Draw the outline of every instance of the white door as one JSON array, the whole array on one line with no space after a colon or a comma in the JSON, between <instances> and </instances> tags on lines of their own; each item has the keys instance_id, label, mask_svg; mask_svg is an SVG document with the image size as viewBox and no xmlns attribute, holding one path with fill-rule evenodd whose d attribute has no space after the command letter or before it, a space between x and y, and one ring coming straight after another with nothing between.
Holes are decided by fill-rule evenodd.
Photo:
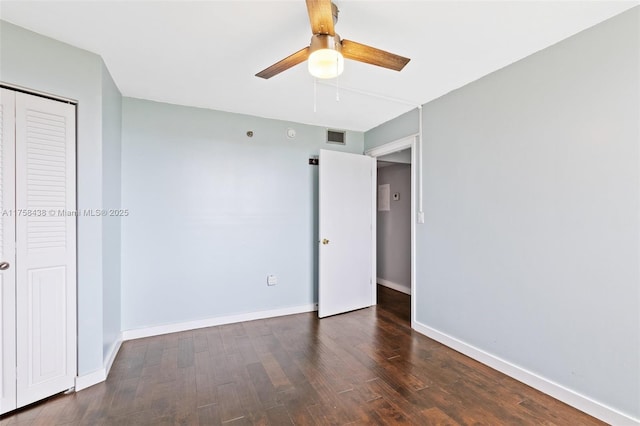
<instances>
[{"instance_id":1,"label":"white door","mask_svg":"<svg viewBox=\"0 0 640 426\"><path fill-rule=\"evenodd\" d=\"M0 215L0 265L3 269L0 272L0 369L0 414L16 408L16 331L15 240L15 217L12 213L15 209L15 155L14 151L15 143L15 92L0 88Z\"/></svg>"},{"instance_id":2,"label":"white door","mask_svg":"<svg viewBox=\"0 0 640 426\"><path fill-rule=\"evenodd\" d=\"M367 156L324 150L320 150L319 165L319 308L318 312L320 318L371 306L374 302L375 283L373 279L373 262L372 258L373 236L372 221L374 197L373 198L374 159Z\"/></svg>"},{"instance_id":3,"label":"white door","mask_svg":"<svg viewBox=\"0 0 640 426\"><path fill-rule=\"evenodd\" d=\"M15 298L3 300L3 311L13 303L15 315L14 339L3 339L3 346L15 353L13 365L3 365L3 374L8 374L2 385L11 388L10 374L15 374L13 383L15 403L13 407L3 404L0 408L4 412L23 406L73 387L76 374L76 275L75 174L75 106L22 93L15 93L15 109L12 113L15 120L15 135L14 176L3 175L3 191L7 185L15 186L13 220L3 221L3 229L14 227L15 261L8 270L2 271L3 279L14 279ZM3 156L12 142L3 138Z\"/></svg>"}]
</instances>

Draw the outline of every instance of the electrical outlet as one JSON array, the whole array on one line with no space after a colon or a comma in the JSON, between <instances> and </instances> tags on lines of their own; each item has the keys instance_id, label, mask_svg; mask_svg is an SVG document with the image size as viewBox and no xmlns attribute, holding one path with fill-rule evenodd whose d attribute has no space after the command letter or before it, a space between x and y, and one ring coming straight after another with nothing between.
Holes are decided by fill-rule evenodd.
<instances>
[{"instance_id":1,"label":"electrical outlet","mask_svg":"<svg viewBox=\"0 0 640 426\"><path fill-rule=\"evenodd\" d=\"M419 211L417 220L419 224L423 224L425 223L424 212L420 212Z\"/></svg>"},{"instance_id":2,"label":"electrical outlet","mask_svg":"<svg viewBox=\"0 0 640 426\"><path fill-rule=\"evenodd\" d=\"M274 275L268 275L267 278L267 285L270 286L275 286L277 283L277 277Z\"/></svg>"}]
</instances>

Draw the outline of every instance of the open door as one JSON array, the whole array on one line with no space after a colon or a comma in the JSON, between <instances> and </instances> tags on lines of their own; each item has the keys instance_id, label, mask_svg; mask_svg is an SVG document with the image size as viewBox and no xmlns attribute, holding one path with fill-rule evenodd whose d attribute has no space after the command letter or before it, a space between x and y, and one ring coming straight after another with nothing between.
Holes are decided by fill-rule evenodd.
<instances>
[{"instance_id":1,"label":"open door","mask_svg":"<svg viewBox=\"0 0 640 426\"><path fill-rule=\"evenodd\" d=\"M372 255L373 235L372 223L374 198L373 193L374 166L375 160L368 156L324 150L320 150L319 167L319 298L318 314L321 318L371 306L374 299L375 284L373 278L373 259Z\"/></svg>"}]
</instances>

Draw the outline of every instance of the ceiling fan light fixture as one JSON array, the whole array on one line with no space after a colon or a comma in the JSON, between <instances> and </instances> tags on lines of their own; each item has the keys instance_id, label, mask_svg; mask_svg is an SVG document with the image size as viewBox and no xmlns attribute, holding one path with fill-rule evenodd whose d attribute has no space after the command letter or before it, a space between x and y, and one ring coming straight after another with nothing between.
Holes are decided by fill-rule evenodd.
<instances>
[{"instance_id":1,"label":"ceiling fan light fixture","mask_svg":"<svg viewBox=\"0 0 640 426\"><path fill-rule=\"evenodd\" d=\"M312 37L310 49L311 53L308 59L308 68L311 75L317 78L324 79L334 78L342 74L344 67L344 58L341 52L340 38L337 34L334 36L322 34L317 34Z\"/></svg>"},{"instance_id":2,"label":"ceiling fan light fixture","mask_svg":"<svg viewBox=\"0 0 640 426\"><path fill-rule=\"evenodd\" d=\"M329 49L320 49L311 54L308 60L308 68L311 75L320 79L327 79L334 78L342 74L344 67L344 59L341 53L335 50Z\"/></svg>"}]
</instances>

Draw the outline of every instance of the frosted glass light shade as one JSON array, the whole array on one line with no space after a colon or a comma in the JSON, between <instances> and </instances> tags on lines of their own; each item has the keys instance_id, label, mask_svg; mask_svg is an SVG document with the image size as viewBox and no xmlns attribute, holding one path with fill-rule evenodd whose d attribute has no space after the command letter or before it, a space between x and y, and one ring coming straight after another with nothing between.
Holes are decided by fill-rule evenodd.
<instances>
[{"instance_id":1,"label":"frosted glass light shade","mask_svg":"<svg viewBox=\"0 0 640 426\"><path fill-rule=\"evenodd\" d=\"M344 69L344 59L341 53L337 50L324 48L316 50L311 53L308 59L308 67L310 74L319 79L325 79L334 78L340 75Z\"/></svg>"}]
</instances>

